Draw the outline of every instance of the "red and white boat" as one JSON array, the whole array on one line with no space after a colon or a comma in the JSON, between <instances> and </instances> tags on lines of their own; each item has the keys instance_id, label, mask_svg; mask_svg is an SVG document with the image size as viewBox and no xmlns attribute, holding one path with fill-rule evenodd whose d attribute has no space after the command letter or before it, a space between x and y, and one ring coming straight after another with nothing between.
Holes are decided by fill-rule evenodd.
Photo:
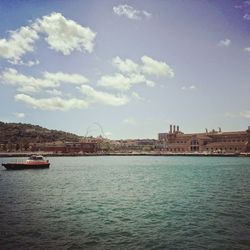
<instances>
[{"instance_id":1,"label":"red and white boat","mask_svg":"<svg viewBox=\"0 0 250 250\"><path fill-rule=\"evenodd\" d=\"M33 155L27 159L26 162L5 163L2 163L2 166L9 170L15 170L32 169L40 169L49 168L50 164L49 161L44 159L43 156L39 155Z\"/></svg>"}]
</instances>

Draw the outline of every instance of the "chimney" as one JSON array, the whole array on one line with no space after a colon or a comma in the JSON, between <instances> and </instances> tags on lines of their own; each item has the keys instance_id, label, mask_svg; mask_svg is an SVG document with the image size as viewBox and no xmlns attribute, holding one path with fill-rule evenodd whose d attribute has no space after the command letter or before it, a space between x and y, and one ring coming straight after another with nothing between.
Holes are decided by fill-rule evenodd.
<instances>
[{"instance_id":1,"label":"chimney","mask_svg":"<svg viewBox=\"0 0 250 250\"><path fill-rule=\"evenodd\" d=\"M176 131L176 126L174 124L173 129L174 134Z\"/></svg>"},{"instance_id":2,"label":"chimney","mask_svg":"<svg viewBox=\"0 0 250 250\"><path fill-rule=\"evenodd\" d=\"M177 132L179 132L179 125L177 125Z\"/></svg>"},{"instance_id":3,"label":"chimney","mask_svg":"<svg viewBox=\"0 0 250 250\"><path fill-rule=\"evenodd\" d=\"M170 134L172 134L172 125L170 125Z\"/></svg>"}]
</instances>

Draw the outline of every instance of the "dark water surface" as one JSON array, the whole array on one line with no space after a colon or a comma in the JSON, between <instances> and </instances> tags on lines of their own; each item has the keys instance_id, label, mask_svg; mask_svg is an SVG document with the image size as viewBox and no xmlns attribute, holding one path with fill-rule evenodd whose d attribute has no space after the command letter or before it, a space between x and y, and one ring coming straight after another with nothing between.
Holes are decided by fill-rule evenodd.
<instances>
[{"instance_id":1,"label":"dark water surface","mask_svg":"<svg viewBox=\"0 0 250 250\"><path fill-rule=\"evenodd\" d=\"M61 157L50 158L51 168L42 170L7 171L0 166L0 249L250 249L250 158L188 157L150 157ZM0 162L10 160L1 158Z\"/></svg>"}]
</instances>

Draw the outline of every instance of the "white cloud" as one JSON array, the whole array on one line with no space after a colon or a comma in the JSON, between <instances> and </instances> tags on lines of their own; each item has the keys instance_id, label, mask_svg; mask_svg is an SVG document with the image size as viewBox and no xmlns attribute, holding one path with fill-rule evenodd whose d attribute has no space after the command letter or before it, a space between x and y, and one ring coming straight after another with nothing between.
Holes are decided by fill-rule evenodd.
<instances>
[{"instance_id":1,"label":"white cloud","mask_svg":"<svg viewBox=\"0 0 250 250\"><path fill-rule=\"evenodd\" d=\"M150 80L146 80L146 85L150 87L153 87L157 84L155 82Z\"/></svg>"},{"instance_id":2,"label":"white cloud","mask_svg":"<svg viewBox=\"0 0 250 250\"><path fill-rule=\"evenodd\" d=\"M23 113L14 113L14 115L18 118L24 118L25 116L25 114Z\"/></svg>"},{"instance_id":3,"label":"white cloud","mask_svg":"<svg viewBox=\"0 0 250 250\"><path fill-rule=\"evenodd\" d=\"M240 116L246 118L250 118L250 111L249 110L247 111L240 112Z\"/></svg>"},{"instance_id":4,"label":"white cloud","mask_svg":"<svg viewBox=\"0 0 250 250\"><path fill-rule=\"evenodd\" d=\"M174 72L172 68L164 62L157 61L147 56L141 57L142 64L138 64L133 61L129 59L122 60L119 56L113 58L112 63L114 67L118 69L122 73L117 73L113 75L105 75L101 77L98 81L98 85L104 87L118 89L124 91L129 90L134 84L143 83L150 87L155 87L155 82L146 78L145 74L155 76L167 76L171 78L174 77Z\"/></svg>"},{"instance_id":5,"label":"white cloud","mask_svg":"<svg viewBox=\"0 0 250 250\"><path fill-rule=\"evenodd\" d=\"M238 116L236 113L228 112L227 111L224 115L229 118L234 118Z\"/></svg>"},{"instance_id":6,"label":"white cloud","mask_svg":"<svg viewBox=\"0 0 250 250\"><path fill-rule=\"evenodd\" d=\"M40 61L36 59L37 60L30 60L26 62L24 62L24 61L20 59L21 60L15 61L8 60L9 63L16 65L22 65L30 67L40 64Z\"/></svg>"},{"instance_id":7,"label":"white cloud","mask_svg":"<svg viewBox=\"0 0 250 250\"><path fill-rule=\"evenodd\" d=\"M113 106L119 106L127 104L129 101L128 97L124 95L115 95L105 92L97 91L91 87L86 85L82 85L82 86L77 88L85 95L89 98L89 102L96 103L100 103Z\"/></svg>"},{"instance_id":8,"label":"white cloud","mask_svg":"<svg viewBox=\"0 0 250 250\"><path fill-rule=\"evenodd\" d=\"M244 19L248 21L250 21L250 14L246 14L243 16L243 20Z\"/></svg>"},{"instance_id":9,"label":"white cloud","mask_svg":"<svg viewBox=\"0 0 250 250\"><path fill-rule=\"evenodd\" d=\"M98 85L104 87L117 89L123 91L129 90L132 86L132 85L145 82L147 84L152 84L151 82L146 80L145 76L140 74L132 74L128 76L125 76L119 73L114 74L116 75L106 75L102 76L100 80L98 80Z\"/></svg>"},{"instance_id":10,"label":"white cloud","mask_svg":"<svg viewBox=\"0 0 250 250\"><path fill-rule=\"evenodd\" d=\"M182 86L181 89L185 91L186 90L195 90L198 88L194 85L190 85L192 86Z\"/></svg>"},{"instance_id":11,"label":"white cloud","mask_svg":"<svg viewBox=\"0 0 250 250\"><path fill-rule=\"evenodd\" d=\"M248 47L244 49L245 51L250 52L250 47Z\"/></svg>"},{"instance_id":12,"label":"white cloud","mask_svg":"<svg viewBox=\"0 0 250 250\"><path fill-rule=\"evenodd\" d=\"M18 62L24 54L34 51L34 45L35 41L39 38L37 31L33 30L32 28L27 26L24 26L19 29L14 31L10 31L10 37L8 40L4 39L0 39L0 58L8 59L15 64L19 63Z\"/></svg>"},{"instance_id":13,"label":"white cloud","mask_svg":"<svg viewBox=\"0 0 250 250\"><path fill-rule=\"evenodd\" d=\"M93 50L96 33L89 28L88 27L84 27L72 20L66 18L60 13L53 13L48 16L44 16L40 19L38 19L32 23L28 26L24 26L14 31L10 31L10 39L0 39L0 58L8 59L10 63L31 66L38 64L38 60L32 61L24 62L20 59L26 54L34 51L34 44L41 34L45 35L45 39L50 46L50 48L63 53L65 55L69 55L73 50L86 51L91 53Z\"/></svg>"},{"instance_id":14,"label":"white cloud","mask_svg":"<svg viewBox=\"0 0 250 250\"><path fill-rule=\"evenodd\" d=\"M153 59L147 56L143 56L141 59L143 63L142 70L143 73L150 75L163 76L167 76L171 78L174 77L174 72L172 68L167 64L165 62L161 62Z\"/></svg>"},{"instance_id":15,"label":"white cloud","mask_svg":"<svg viewBox=\"0 0 250 250\"><path fill-rule=\"evenodd\" d=\"M241 5L235 5L234 8L238 9L242 9L244 7Z\"/></svg>"},{"instance_id":16,"label":"white cloud","mask_svg":"<svg viewBox=\"0 0 250 250\"><path fill-rule=\"evenodd\" d=\"M231 40L230 39L226 39L224 40L220 40L218 44L218 46L223 46L221 47L225 46L223 47L229 47L227 46L231 45Z\"/></svg>"},{"instance_id":17,"label":"white cloud","mask_svg":"<svg viewBox=\"0 0 250 250\"><path fill-rule=\"evenodd\" d=\"M140 65L136 63L129 59L122 60L119 56L115 57L112 62L113 62L113 66L123 73L129 74L130 73L144 73L150 75L163 76L167 76L171 78L174 77L174 72L173 70L168 64L164 62L158 61L148 56L145 55L141 57L142 64Z\"/></svg>"},{"instance_id":18,"label":"white cloud","mask_svg":"<svg viewBox=\"0 0 250 250\"><path fill-rule=\"evenodd\" d=\"M18 73L18 71L12 68L7 68L1 73L0 78L4 83L16 86L18 86L17 90L20 92L28 93L37 92L43 89L51 88L55 88L59 87L61 83L76 84L83 84L88 82L88 80L85 76L77 74L66 74L62 72L53 73L45 72L44 72L43 76L45 77L41 78L36 78L31 76L27 76L23 74Z\"/></svg>"},{"instance_id":19,"label":"white cloud","mask_svg":"<svg viewBox=\"0 0 250 250\"><path fill-rule=\"evenodd\" d=\"M250 118L250 110L245 110L247 111L237 112L226 112L225 115L226 117L231 118L236 118L241 117L246 118Z\"/></svg>"},{"instance_id":20,"label":"white cloud","mask_svg":"<svg viewBox=\"0 0 250 250\"><path fill-rule=\"evenodd\" d=\"M147 18L151 18L152 16L152 14L144 10L143 9L142 14Z\"/></svg>"},{"instance_id":21,"label":"white cloud","mask_svg":"<svg viewBox=\"0 0 250 250\"><path fill-rule=\"evenodd\" d=\"M136 125L137 123L137 122L134 118L130 117L129 117L125 119L124 118L123 122L130 125Z\"/></svg>"},{"instance_id":22,"label":"white cloud","mask_svg":"<svg viewBox=\"0 0 250 250\"><path fill-rule=\"evenodd\" d=\"M63 82L73 84L84 84L89 82L89 81L85 76L78 74L68 74L61 72L54 73L44 72L44 78L50 80L54 82Z\"/></svg>"},{"instance_id":23,"label":"white cloud","mask_svg":"<svg viewBox=\"0 0 250 250\"><path fill-rule=\"evenodd\" d=\"M132 61L133 60L127 59L123 60L119 57L118 56L114 58L113 57L112 63L113 61L113 66L117 68L117 69L123 73L138 73L139 71L139 65Z\"/></svg>"},{"instance_id":24,"label":"white cloud","mask_svg":"<svg viewBox=\"0 0 250 250\"><path fill-rule=\"evenodd\" d=\"M124 16L130 19L139 20L141 20L143 18L151 18L152 14L144 10L137 10L131 6L124 4L126 5L121 5L115 6L113 7L113 11L116 15L120 16Z\"/></svg>"},{"instance_id":25,"label":"white cloud","mask_svg":"<svg viewBox=\"0 0 250 250\"><path fill-rule=\"evenodd\" d=\"M66 18L60 13L52 13L51 15L45 16L41 19L37 19L33 26L36 31L43 33L47 36L45 39L48 43L52 49L62 52L65 55L69 55L73 50L86 51L90 53L93 51L94 41L96 34L90 28L81 26L74 21Z\"/></svg>"},{"instance_id":26,"label":"white cloud","mask_svg":"<svg viewBox=\"0 0 250 250\"><path fill-rule=\"evenodd\" d=\"M77 108L78 109L83 108L87 108L88 107L88 103L86 101L74 98L66 100L59 97L36 99L28 95L22 94L18 94L15 96L15 100L18 101L26 103L26 104L31 106L32 108L44 110L55 110L66 111L68 110Z\"/></svg>"},{"instance_id":27,"label":"white cloud","mask_svg":"<svg viewBox=\"0 0 250 250\"><path fill-rule=\"evenodd\" d=\"M60 90L54 89L52 90L46 90L47 93L54 96L62 96L62 92Z\"/></svg>"},{"instance_id":28,"label":"white cloud","mask_svg":"<svg viewBox=\"0 0 250 250\"><path fill-rule=\"evenodd\" d=\"M1 79L7 84L13 85L17 85L18 87L18 91L27 93L32 92L36 92L40 90L42 88L54 88L58 86L59 85L58 83L51 80L45 79L35 78L31 76L27 76L19 73L15 69L11 68L9 68L2 72Z\"/></svg>"},{"instance_id":29,"label":"white cloud","mask_svg":"<svg viewBox=\"0 0 250 250\"><path fill-rule=\"evenodd\" d=\"M137 100L142 101L146 99L142 97L136 92L132 92L132 97Z\"/></svg>"}]
</instances>

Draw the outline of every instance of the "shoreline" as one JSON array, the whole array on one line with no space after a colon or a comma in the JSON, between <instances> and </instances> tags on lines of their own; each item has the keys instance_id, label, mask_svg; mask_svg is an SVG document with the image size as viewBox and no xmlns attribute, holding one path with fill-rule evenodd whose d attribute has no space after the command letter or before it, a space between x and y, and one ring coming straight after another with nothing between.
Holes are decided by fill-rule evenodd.
<instances>
[{"instance_id":1,"label":"shoreline","mask_svg":"<svg viewBox=\"0 0 250 250\"><path fill-rule=\"evenodd\" d=\"M230 153L181 153L170 153L148 152L131 152L133 153L128 152L110 153L84 153L79 154L73 153L60 153L40 152L3 152L5 153L0 153L0 158L22 157L29 157L30 155L37 154L42 155L46 157L84 157L99 156L164 156L169 157L174 156L174 157L178 156L183 157L189 156L194 157L250 157L250 153L240 153L236 154Z\"/></svg>"}]
</instances>

